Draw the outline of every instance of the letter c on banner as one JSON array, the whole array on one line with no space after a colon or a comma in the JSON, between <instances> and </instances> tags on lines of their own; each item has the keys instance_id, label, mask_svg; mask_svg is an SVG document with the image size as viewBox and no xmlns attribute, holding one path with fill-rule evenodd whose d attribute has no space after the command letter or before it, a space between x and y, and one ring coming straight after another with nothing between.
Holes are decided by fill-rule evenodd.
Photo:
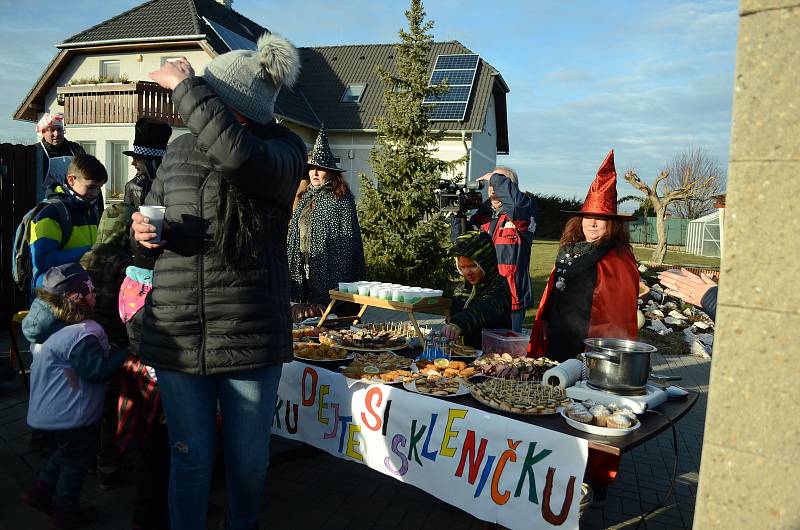
<instances>
[{"instance_id":1,"label":"letter c on banner","mask_svg":"<svg viewBox=\"0 0 800 530\"><path fill-rule=\"evenodd\" d=\"M305 367L301 380L302 406L309 406L314 403L316 396L316 389L318 376L315 370L310 367ZM311 376L310 396L306 396L307 376Z\"/></svg>"},{"instance_id":2,"label":"letter c on banner","mask_svg":"<svg viewBox=\"0 0 800 530\"><path fill-rule=\"evenodd\" d=\"M369 420L364 412L361 413L361 418L364 425L369 429L373 431L377 431L381 429L382 421L378 413L374 410L372 402L376 400L372 399L377 396L377 401L374 406L380 406L383 400L383 394L381 389L377 386L372 386L367 392L365 396L365 405L368 412L375 418L375 426L371 425Z\"/></svg>"},{"instance_id":3,"label":"letter c on banner","mask_svg":"<svg viewBox=\"0 0 800 530\"><path fill-rule=\"evenodd\" d=\"M491 486L491 496L493 501L499 505L503 505L508 502L510 495L509 489L502 493L499 492L499 482L507 461L516 462L516 449L522 441L515 441L508 439L507 441L509 449L503 452L499 458L498 462L493 475Z\"/></svg>"}]
</instances>

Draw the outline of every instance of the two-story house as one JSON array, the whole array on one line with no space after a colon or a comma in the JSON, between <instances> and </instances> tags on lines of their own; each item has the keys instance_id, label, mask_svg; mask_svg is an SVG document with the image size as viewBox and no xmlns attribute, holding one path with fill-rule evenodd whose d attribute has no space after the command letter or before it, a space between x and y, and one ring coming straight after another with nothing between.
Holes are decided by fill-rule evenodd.
<instances>
[{"instance_id":1,"label":"two-story house","mask_svg":"<svg viewBox=\"0 0 800 530\"><path fill-rule=\"evenodd\" d=\"M258 36L268 30L232 9L232 0L151 0L58 43L58 52L16 111L14 119L36 122L44 112L64 111L68 137L102 160L111 175L105 194L108 200L120 199L126 181L134 175L129 158L121 154L132 144L135 120L144 116L159 117L174 126L173 138L188 132L173 109L170 92L150 82L147 74L171 58L185 56L200 75L211 58L232 49L254 49ZM276 103L276 117L312 145L321 123L326 125L331 146L356 196L359 190L358 172L370 174L369 155L376 138L376 118L384 114L383 87L375 67L394 68L394 45L388 44L314 47L298 47L303 65L299 81L293 89L282 90ZM432 84L448 79L449 93L430 103L432 124L446 133L439 145L437 156L454 161L469 153L470 162L458 172L473 180L495 166L497 155L509 153L506 102L508 88L499 72L459 42L436 42L429 55Z\"/></svg>"}]
</instances>

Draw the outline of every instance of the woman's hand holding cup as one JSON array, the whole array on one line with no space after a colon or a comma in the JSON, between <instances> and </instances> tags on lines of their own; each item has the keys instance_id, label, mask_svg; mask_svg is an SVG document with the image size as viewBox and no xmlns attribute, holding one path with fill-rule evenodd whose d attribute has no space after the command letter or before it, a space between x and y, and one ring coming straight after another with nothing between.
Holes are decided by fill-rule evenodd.
<instances>
[{"instance_id":1,"label":"woman's hand holding cup","mask_svg":"<svg viewBox=\"0 0 800 530\"><path fill-rule=\"evenodd\" d=\"M161 239L157 225L150 224L150 219L139 212L132 213L132 227L134 234L134 239L145 248L152 249L159 249L166 247L167 241ZM158 242L150 242L154 240Z\"/></svg>"}]
</instances>

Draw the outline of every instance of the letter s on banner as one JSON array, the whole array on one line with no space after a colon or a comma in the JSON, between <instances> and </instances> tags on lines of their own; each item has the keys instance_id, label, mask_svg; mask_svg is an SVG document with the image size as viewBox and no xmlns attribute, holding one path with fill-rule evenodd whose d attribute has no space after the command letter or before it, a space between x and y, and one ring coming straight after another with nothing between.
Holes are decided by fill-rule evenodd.
<instances>
[{"instance_id":1,"label":"letter s on banner","mask_svg":"<svg viewBox=\"0 0 800 530\"><path fill-rule=\"evenodd\" d=\"M406 443L406 438L401 434L395 434L391 443L391 451L400 458L401 464L399 468L397 468L392 464L389 456L384 458L384 465L393 474L401 477L406 474L409 468L408 460L404 452L398 450L398 446L405 447Z\"/></svg>"},{"instance_id":2,"label":"letter s on banner","mask_svg":"<svg viewBox=\"0 0 800 530\"><path fill-rule=\"evenodd\" d=\"M374 406L380 406L383 400L383 393L379 386L372 386L367 392L365 396L365 405L368 412L375 418L375 426L371 425L369 420L363 411L361 414L362 423L369 429L373 431L377 431L381 429L382 422L381 418L375 410L372 403L374 400L373 398L377 396L377 401Z\"/></svg>"}]
</instances>

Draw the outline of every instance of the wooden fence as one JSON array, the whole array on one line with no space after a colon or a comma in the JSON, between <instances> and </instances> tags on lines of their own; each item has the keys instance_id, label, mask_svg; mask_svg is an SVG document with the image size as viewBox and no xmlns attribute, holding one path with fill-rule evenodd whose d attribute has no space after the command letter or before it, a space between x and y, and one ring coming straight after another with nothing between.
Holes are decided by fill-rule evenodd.
<instances>
[{"instance_id":1,"label":"wooden fence","mask_svg":"<svg viewBox=\"0 0 800 530\"><path fill-rule=\"evenodd\" d=\"M16 312L27 308L27 294L18 290L12 279L11 272L11 258L13 242L16 228L24 215L36 204L36 184L43 162L36 145L14 145L5 143L0 145L0 330L7 330L12 315Z\"/></svg>"},{"instance_id":2,"label":"wooden fence","mask_svg":"<svg viewBox=\"0 0 800 530\"><path fill-rule=\"evenodd\" d=\"M141 117L150 117L160 119L173 126L182 126L183 122L174 108L171 91L151 82L140 81L136 82L69 86L59 87L57 91L59 99L63 98L65 121L70 124L133 123Z\"/></svg>"}]
</instances>

